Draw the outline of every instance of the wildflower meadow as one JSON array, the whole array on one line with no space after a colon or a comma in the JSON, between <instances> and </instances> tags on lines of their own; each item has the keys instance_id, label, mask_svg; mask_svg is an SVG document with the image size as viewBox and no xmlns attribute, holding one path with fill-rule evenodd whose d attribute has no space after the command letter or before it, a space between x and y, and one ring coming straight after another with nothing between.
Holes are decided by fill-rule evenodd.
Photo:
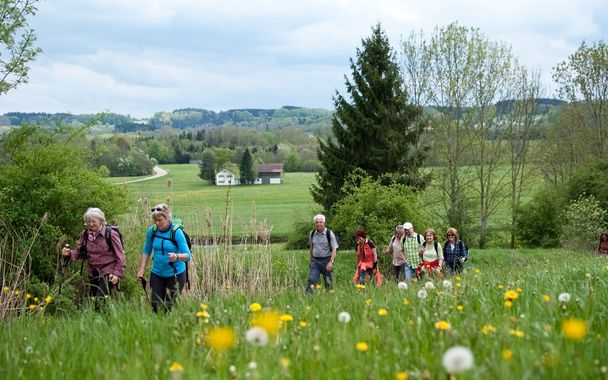
<instances>
[{"instance_id":1,"label":"wildflower meadow","mask_svg":"<svg viewBox=\"0 0 608 380\"><path fill-rule=\"evenodd\" d=\"M0 332L3 348L0 357L0 377L8 379L109 378L256 379L441 379L608 378L608 325L605 321L608 311L608 259L584 253L561 250L491 250L474 252L463 273L456 276L401 283L387 277L381 288L371 284L359 288L352 283L354 252L342 252L336 261L335 288L327 292L321 285L313 296L305 296L307 252L283 251L275 245L271 249L274 263L295 256L291 270L298 282L266 292L252 293L241 289L204 295L185 294L170 315L154 315L142 293L141 300L108 299L99 312L90 307L71 315L53 316L43 312L53 297L35 303L28 299L22 315L6 320ZM3 298L24 296L6 287L2 291Z\"/></svg>"}]
</instances>

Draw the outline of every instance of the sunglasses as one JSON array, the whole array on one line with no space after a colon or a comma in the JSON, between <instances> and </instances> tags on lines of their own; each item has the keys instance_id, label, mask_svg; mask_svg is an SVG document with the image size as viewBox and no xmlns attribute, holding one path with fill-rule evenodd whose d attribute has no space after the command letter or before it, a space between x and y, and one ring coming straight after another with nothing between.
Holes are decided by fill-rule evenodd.
<instances>
[{"instance_id":1,"label":"sunglasses","mask_svg":"<svg viewBox=\"0 0 608 380\"><path fill-rule=\"evenodd\" d=\"M162 212L167 211L159 207L156 208L152 208L151 211L152 212L157 212L155 211Z\"/></svg>"},{"instance_id":2,"label":"sunglasses","mask_svg":"<svg viewBox=\"0 0 608 380\"><path fill-rule=\"evenodd\" d=\"M448 237L453 236L455 236L455 234L447 234Z\"/></svg>"}]
</instances>

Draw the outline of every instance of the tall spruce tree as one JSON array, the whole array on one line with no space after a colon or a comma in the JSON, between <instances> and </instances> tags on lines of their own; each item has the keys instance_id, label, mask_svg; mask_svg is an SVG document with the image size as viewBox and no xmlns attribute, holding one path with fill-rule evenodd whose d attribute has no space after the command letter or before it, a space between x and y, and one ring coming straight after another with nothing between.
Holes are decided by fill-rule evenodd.
<instances>
[{"instance_id":1,"label":"tall spruce tree","mask_svg":"<svg viewBox=\"0 0 608 380\"><path fill-rule=\"evenodd\" d=\"M423 153L417 146L424 127L418 122L422 113L422 109L408 103L408 96L392 49L381 25L378 24L372 28L372 34L369 38L362 40L362 48L356 51L356 63L351 57L352 80L345 76L347 91L350 95L350 102L337 92L333 99L335 107L335 112L332 122L333 138L326 141L319 139L318 157L321 163L321 167L311 188L313 199L324 207L326 213L330 213L332 206L342 197L342 187L348 174L355 168L361 168L374 178L378 178L381 174L389 172L401 173L403 182L410 185L419 184L417 169Z\"/></svg>"},{"instance_id":2,"label":"tall spruce tree","mask_svg":"<svg viewBox=\"0 0 608 380\"><path fill-rule=\"evenodd\" d=\"M240 172L240 184L251 184L254 182L253 167L253 162L252 157L248 148L246 148L241 159L239 168Z\"/></svg>"}]
</instances>

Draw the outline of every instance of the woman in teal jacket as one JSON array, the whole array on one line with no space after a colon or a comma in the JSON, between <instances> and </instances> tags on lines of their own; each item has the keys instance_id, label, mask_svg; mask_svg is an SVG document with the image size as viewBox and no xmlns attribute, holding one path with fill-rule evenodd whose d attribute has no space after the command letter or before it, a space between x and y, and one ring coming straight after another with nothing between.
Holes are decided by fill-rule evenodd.
<instances>
[{"instance_id":1,"label":"woman in teal jacket","mask_svg":"<svg viewBox=\"0 0 608 380\"><path fill-rule=\"evenodd\" d=\"M191 255L182 227L172 224L172 212L166 204L162 203L152 208L152 215L155 225L149 227L146 234L146 240L141 257L138 277L143 278L149 258L153 253L153 263L150 277L151 297L153 311L158 312L160 305L165 311L170 311L178 295L182 290L186 282L186 262L190 261Z\"/></svg>"}]
</instances>

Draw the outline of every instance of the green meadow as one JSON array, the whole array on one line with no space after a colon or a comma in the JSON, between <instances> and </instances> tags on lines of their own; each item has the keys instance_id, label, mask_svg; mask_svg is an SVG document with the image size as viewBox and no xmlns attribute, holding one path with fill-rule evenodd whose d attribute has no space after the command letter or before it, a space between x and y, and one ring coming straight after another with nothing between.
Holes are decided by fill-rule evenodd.
<instances>
[{"instance_id":1,"label":"green meadow","mask_svg":"<svg viewBox=\"0 0 608 380\"><path fill-rule=\"evenodd\" d=\"M182 219L186 225L197 227L198 221L206 219L209 211L216 231L219 227L219 220L226 215L228 194L231 201L229 212L232 216L233 232L237 237L249 229L253 218L259 223L265 221L274 236L284 236L292 229L294 221L302 219L309 220L320 209L312 200L309 190L310 185L314 179L314 173L284 173L284 183L276 185L221 186L209 185L198 177L198 164L183 164L181 165L165 165L161 167L169 172L166 176L151 180L131 183L123 185L130 189L134 204L139 199L147 199L150 207L157 203L169 200L175 215ZM114 184L132 180L132 178L117 177L110 179Z\"/></svg>"},{"instance_id":2,"label":"green meadow","mask_svg":"<svg viewBox=\"0 0 608 380\"><path fill-rule=\"evenodd\" d=\"M7 379L121 378L144 379L405 379L604 379L608 377L608 303L608 258L561 250L499 250L473 251L464 272L457 277L409 283L407 289L400 289L390 278L380 287L368 284L363 290L353 285L354 252L341 252L336 262L335 287L331 292L320 288L314 296L304 296L308 257L304 251L284 251L278 246L269 246L273 261L269 268L275 282L284 284L268 292L258 293L235 288L207 294L186 293L170 315L153 315L143 294L130 301L109 299L98 313L85 306L83 311L62 317L49 315L44 311L54 302L23 300L23 315L3 322L0 338L5 343L0 358L0 377ZM474 356L471 367L450 375L442 363L443 354L453 346L463 346ZM255 325L267 331L268 339L247 340L248 332ZM195 261L204 261L208 251L198 247L194 253ZM18 297L13 289L3 289L2 297ZM248 253L235 254L235 261Z\"/></svg>"}]
</instances>

